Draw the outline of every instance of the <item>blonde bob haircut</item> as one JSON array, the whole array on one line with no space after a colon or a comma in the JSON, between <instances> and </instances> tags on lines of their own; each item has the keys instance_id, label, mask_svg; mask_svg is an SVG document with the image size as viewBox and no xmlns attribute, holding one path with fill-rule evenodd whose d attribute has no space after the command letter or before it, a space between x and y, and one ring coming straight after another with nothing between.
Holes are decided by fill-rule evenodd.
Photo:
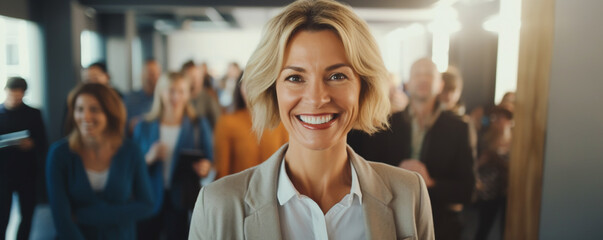
<instances>
[{"instance_id":1,"label":"blonde bob haircut","mask_svg":"<svg viewBox=\"0 0 603 240\"><path fill-rule=\"evenodd\" d=\"M153 102L150 111L145 115L144 120L149 121L160 120L164 113L165 107L161 98L161 94L165 91L169 89L171 85L179 81L184 81L191 85L190 81L189 81L180 73L175 72L171 72L166 76L161 76L158 81L154 90ZM194 108L191 104L190 100L185 105L184 113L193 123L197 117Z\"/></svg>"},{"instance_id":2,"label":"blonde bob haircut","mask_svg":"<svg viewBox=\"0 0 603 240\"><path fill-rule=\"evenodd\" d=\"M104 130L104 134L113 149L117 149L122 143L125 135L126 109L120 97L115 90L110 88L105 85L97 83L85 83L77 86L69 93L67 102L68 108L68 114L66 120L65 129L68 134L68 140L70 149L79 153L84 149L82 134L75 120L74 115L76 111L76 102L78 97L82 95L89 95L96 99L100 105L101 109L107 120L107 124Z\"/></svg>"},{"instance_id":3,"label":"blonde bob haircut","mask_svg":"<svg viewBox=\"0 0 603 240\"><path fill-rule=\"evenodd\" d=\"M348 59L354 71L360 76L361 86L359 101L359 113L353 128L371 134L388 127L388 116L390 109L390 103L388 97L388 74L381 57L379 49L365 22L361 19L348 7L334 1L324 0L300 0L289 5L279 14L271 19L265 27L259 44L247 63L242 80L252 114L253 128L260 135L264 129L277 127L280 121L275 84L283 64L284 52L290 38L298 31L313 31L330 30L337 34L341 40Z\"/></svg>"}]
</instances>

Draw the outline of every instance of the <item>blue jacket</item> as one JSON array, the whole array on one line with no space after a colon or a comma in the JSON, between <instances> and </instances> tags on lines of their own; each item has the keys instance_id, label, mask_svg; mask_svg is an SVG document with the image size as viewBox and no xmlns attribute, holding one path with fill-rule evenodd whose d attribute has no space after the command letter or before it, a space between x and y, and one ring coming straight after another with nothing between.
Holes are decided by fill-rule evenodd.
<instances>
[{"instance_id":1,"label":"blue jacket","mask_svg":"<svg viewBox=\"0 0 603 240\"><path fill-rule=\"evenodd\" d=\"M213 161L213 152L212 133L208 121L204 118L199 118L194 125L188 117L184 117L181 124L180 134L174 149L170 168L172 179L169 181L173 181L173 173L178 163L180 151L186 149L194 149L201 150L210 161ZM134 131L133 139L139 146L143 154L147 153L155 142L159 141L160 123L158 119L153 121L142 121L137 124ZM163 205L164 189L164 169L163 162L157 161L148 167L152 183L154 199L155 199L154 214L158 213ZM170 195L171 201L177 209L182 209L182 206L178 205L181 201L181 190L176 186L171 183ZM209 176L202 180L202 184L206 182L211 182L215 176L215 170ZM198 142L195 147L195 130L198 130Z\"/></svg>"},{"instance_id":2,"label":"blue jacket","mask_svg":"<svg viewBox=\"0 0 603 240\"><path fill-rule=\"evenodd\" d=\"M113 157L109 170L109 176L104 191L96 193L92 190L82 160L78 154L72 152L66 139L62 139L52 145L49 151L46 168L48 192L54 223L59 239L136 239L136 222L151 215L153 208L152 190L144 159L138 147L131 141L125 140Z\"/></svg>"}]
</instances>

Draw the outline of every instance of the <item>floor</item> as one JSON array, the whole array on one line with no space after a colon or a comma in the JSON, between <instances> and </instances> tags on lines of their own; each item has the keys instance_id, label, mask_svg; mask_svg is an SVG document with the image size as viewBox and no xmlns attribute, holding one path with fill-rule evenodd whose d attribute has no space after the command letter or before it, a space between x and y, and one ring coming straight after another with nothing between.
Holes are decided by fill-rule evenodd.
<instances>
[{"instance_id":1,"label":"floor","mask_svg":"<svg viewBox=\"0 0 603 240\"><path fill-rule=\"evenodd\" d=\"M49 205L45 204L37 206L34 212L34 214L30 238L32 240L53 240L56 234ZM13 204L11 208L11 214L6 234L6 240L12 240L16 239L18 224L21 220L17 196L16 193L13 197Z\"/></svg>"}]
</instances>

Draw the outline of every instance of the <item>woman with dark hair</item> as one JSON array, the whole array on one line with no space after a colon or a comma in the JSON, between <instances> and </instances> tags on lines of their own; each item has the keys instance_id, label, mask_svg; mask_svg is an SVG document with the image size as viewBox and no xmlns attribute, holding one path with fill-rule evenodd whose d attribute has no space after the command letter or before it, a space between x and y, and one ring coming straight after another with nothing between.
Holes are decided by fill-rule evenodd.
<instances>
[{"instance_id":1,"label":"woman with dark hair","mask_svg":"<svg viewBox=\"0 0 603 240\"><path fill-rule=\"evenodd\" d=\"M235 108L233 113L223 115L217 124L214 137L215 145L216 169L219 177L221 177L242 171L251 167L258 165L268 158L288 140L288 135L281 123L277 128L270 130L264 130L260 139L252 132L251 114L244 99L239 76L234 92L234 96L233 100Z\"/></svg>"},{"instance_id":2,"label":"woman with dark hair","mask_svg":"<svg viewBox=\"0 0 603 240\"><path fill-rule=\"evenodd\" d=\"M126 115L125 108L116 92L104 85L95 83L81 84L69 93L68 104L67 128L70 132L69 136L53 144L49 151L47 163L47 186L54 222L59 239L136 239L136 222L152 214L153 204L151 187L143 156L137 146L132 142L124 138Z\"/></svg>"},{"instance_id":3,"label":"woman with dark hair","mask_svg":"<svg viewBox=\"0 0 603 240\"><path fill-rule=\"evenodd\" d=\"M499 105L494 107L489 114L490 124L483 137L483 148L480 152L480 156L477 163L477 168L478 178L476 191L477 199L475 206L477 207L479 214L478 226L475 239L486 239L494 227L497 216L500 216L500 228L504 229L508 182L509 174L509 161L512 139L513 117L513 113L504 107Z\"/></svg>"}]
</instances>

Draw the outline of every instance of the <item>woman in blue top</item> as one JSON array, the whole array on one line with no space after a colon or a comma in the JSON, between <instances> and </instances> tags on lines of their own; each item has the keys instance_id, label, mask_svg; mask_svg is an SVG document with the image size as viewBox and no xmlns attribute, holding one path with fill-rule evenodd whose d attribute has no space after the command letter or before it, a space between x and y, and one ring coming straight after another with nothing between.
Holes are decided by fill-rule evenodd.
<instances>
[{"instance_id":1,"label":"woman in blue top","mask_svg":"<svg viewBox=\"0 0 603 240\"><path fill-rule=\"evenodd\" d=\"M190 102L190 84L180 73L172 73L167 77L160 78L155 89L154 100L150 111L146 116L135 128L133 138L138 144L144 154L151 178L156 201L154 209L155 217L139 222L138 231L139 239L157 239L164 233L168 239L187 239L189 222L188 217L194 203L194 199L190 201L190 206L185 205L183 195L191 193L194 198L198 190L187 189L184 185L200 187L200 179L202 184L211 182L215 176L215 171L211 170L211 159L213 159L212 135L210 126L206 119L197 117ZM196 150L197 154L189 155L188 160L194 157L194 162L181 162L183 153ZM190 172L194 177L182 180L182 176Z\"/></svg>"},{"instance_id":2,"label":"woman in blue top","mask_svg":"<svg viewBox=\"0 0 603 240\"><path fill-rule=\"evenodd\" d=\"M152 190L144 159L138 147L132 142L124 139L126 112L119 96L112 90L104 85L91 83L78 86L70 93L68 101L67 129L71 130L68 137L53 144L50 149L46 168L48 193L55 226L60 239L136 239L135 225L137 221L151 215L153 208Z\"/></svg>"}]
</instances>

